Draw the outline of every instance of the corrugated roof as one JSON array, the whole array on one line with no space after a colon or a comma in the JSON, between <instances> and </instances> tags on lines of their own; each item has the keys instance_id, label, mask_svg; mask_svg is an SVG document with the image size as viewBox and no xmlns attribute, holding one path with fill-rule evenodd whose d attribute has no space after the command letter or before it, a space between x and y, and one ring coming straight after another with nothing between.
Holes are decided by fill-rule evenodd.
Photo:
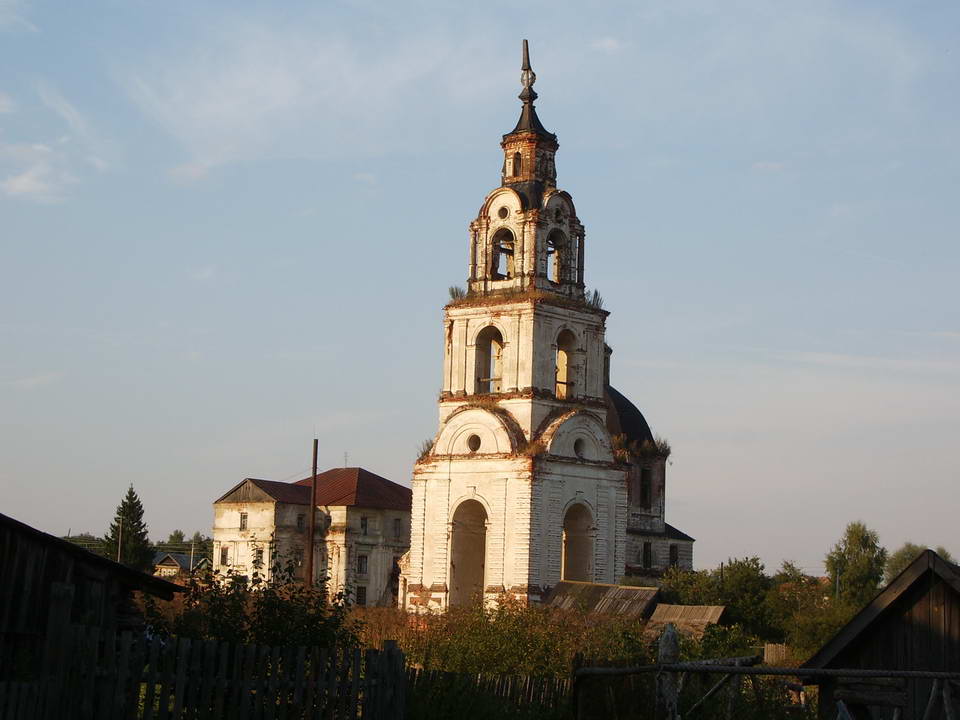
<instances>
[{"instance_id":1,"label":"corrugated roof","mask_svg":"<svg viewBox=\"0 0 960 720\"><path fill-rule=\"evenodd\" d=\"M643 636L646 641L654 641L659 637L667 624L672 623L678 632L685 635L700 639L709 625L718 623L726 606L708 606L674 605L661 603L656 606L644 630Z\"/></svg>"},{"instance_id":2,"label":"corrugated roof","mask_svg":"<svg viewBox=\"0 0 960 720\"><path fill-rule=\"evenodd\" d=\"M544 601L545 605L571 610L585 610L592 613L614 614L625 617L640 619L646 616L656 599L660 589L653 587L621 586L617 585L569 581L561 581L549 591Z\"/></svg>"}]
</instances>

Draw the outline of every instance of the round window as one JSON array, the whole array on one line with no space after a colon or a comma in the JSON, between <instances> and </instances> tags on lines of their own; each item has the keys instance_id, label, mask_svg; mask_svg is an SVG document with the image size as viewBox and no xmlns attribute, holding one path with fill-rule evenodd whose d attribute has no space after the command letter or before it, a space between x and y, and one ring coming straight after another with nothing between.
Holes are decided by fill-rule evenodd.
<instances>
[{"instance_id":1,"label":"round window","mask_svg":"<svg viewBox=\"0 0 960 720\"><path fill-rule=\"evenodd\" d=\"M481 440L479 436L474 434L470 436L467 441L467 444L471 452L477 452L481 445Z\"/></svg>"},{"instance_id":2,"label":"round window","mask_svg":"<svg viewBox=\"0 0 960 720\"><path fill-rule=\"evenodd\" d=\"M498 215L501 219L505 219L509 216L509 212L508 208L504 206L505 207L501 207L498 211Z\"/></svg>"},{"instance_id":3,"label":"round window","mask_svg":"<svg viewBox=\"0 0 960 720\"><path fill-rule=\"evenodd\" d=\"M574 441L574 452L577 458L583 459L585 454L586 446L585 439L579 438Z\"/></svg>"}]
</instances>

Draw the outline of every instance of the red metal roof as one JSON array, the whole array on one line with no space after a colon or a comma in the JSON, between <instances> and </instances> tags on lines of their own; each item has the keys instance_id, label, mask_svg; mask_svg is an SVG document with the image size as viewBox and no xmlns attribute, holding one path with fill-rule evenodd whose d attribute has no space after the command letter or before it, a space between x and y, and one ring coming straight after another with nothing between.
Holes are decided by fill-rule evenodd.
<instances>
[{"instance_id":1,"label":"red metal roof","mask_svg":"<svg viewBox=\"0 0 960 720\"><path fill-rule=\"evenodd\" d=\"M410 511L412 503L412 490L359 467L351 468L335 468L317 475L317 505L335 506L340 505ZM309 504L309 489L312 478L308 477L295 483L293 487L303 487L306 494L303 504Z\"/></svg>"}]
</instances>

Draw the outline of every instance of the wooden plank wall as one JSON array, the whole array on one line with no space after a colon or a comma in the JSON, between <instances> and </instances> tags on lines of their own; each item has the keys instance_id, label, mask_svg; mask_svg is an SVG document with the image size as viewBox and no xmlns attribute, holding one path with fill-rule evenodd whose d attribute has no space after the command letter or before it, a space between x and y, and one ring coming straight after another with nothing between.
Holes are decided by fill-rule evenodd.
<instances>
[{"instance_id":1,"label":"wooden plank wall","mask_svg":"<svg viewBox=\"0 0 960 720\"><path fill-rule=\"evenodd\" d=\"M960 672L960 594L929 570L925 576L891 606L885 616L864 634L863 638L838 656L831 666L846 668L949 671ZM922 719L932 685L930 680L907 681L907 706L904 710L903 720ZM876 717L883 718L892 717L892 709Z\"/></svg>"}]
</instances>

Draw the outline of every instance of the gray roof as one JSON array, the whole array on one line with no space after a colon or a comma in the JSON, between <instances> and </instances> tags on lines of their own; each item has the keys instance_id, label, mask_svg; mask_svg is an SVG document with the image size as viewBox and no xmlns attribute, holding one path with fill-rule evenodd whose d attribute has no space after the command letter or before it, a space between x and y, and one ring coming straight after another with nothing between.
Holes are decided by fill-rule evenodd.
<instances>
[{"instance_id":1,"label":"gray roof","mask_svg":"<svg viewBox=\"0 0 960 720\"><path fill-rule=\"evenodd\" d=\"M613 614L625 617L640 619L648 614L658 595L659 589L655 587L641 587L571 581L561 581L548 592L543 604L564 609L577 609L600 614Z\"/></svg>"}]
</instances>

